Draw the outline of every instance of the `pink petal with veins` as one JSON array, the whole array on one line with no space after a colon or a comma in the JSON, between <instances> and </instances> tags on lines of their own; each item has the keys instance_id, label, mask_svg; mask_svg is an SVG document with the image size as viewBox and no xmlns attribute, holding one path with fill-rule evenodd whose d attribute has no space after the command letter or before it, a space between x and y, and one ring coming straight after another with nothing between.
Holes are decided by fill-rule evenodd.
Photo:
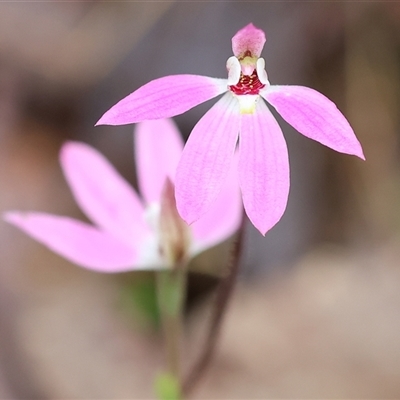
<instances>
[{"instance_id":1,"label":"pink petal with veins","mask_svg":"<svg viewBox=\"0 0 400 400\"><path fill-rule=\"evenodd\" d=\"M242 115L242 120L239 144L239 178L245 211L255 227L264 235L269 230L280 220L286 208L289 191L290 179L288 153L286 143L281 130L277 122L262 99L258 100L255 113Z\"/></svg>"},{"instance_id":2,"label":"pink petal with veins","mask_svg":"<svg viewBox=\"0 0 400 400\"><path fill-rule=\"evenodd\" d=\"M148 233L148 227L144 219L144 208L136 193L127 181L122 177L102 154L90 146L79 142L68 142L61 148L60 160L64 173L75 198L79 206L94 223L118 237L129 242L141 239L144 234Z\"/></svg>"},{"instance_id":3,"label":"pink petal with veins","mask_svg":"<svg viewBox=\"0 0 400 400\"><path fill-rule=\"evenodd\" d=\"M158 119L175 116L181 114L194 107L221 94L227 90L227 80L195 75L173 75L154 80L141 87L120 101L104 114L97 123L96 125L120 125L140 122L146 120Z\"/></svg>"},{"instance_id":4,"label":"pink petal with veins","mask_svg":"<svg viewBox=\"0 0 400 400\"><path fill-rule=\"evenodd\" d=\"M361 145L356 137L354 132L344 115L339 111L334 103L322 94L310 88L299 86L284 86L270 86L267 90L263 90L261 94L269 103L273 105L281 116L292 126L305 136L333 149L339 152L358 156L359 158L365 159Z\"/></svg>"},{"instance_id":5,"label":"pink petal with veins","mask_svg":"<svg viewBox=\"0 0 400 400\"><path fill-rule=\"evenodd\" d=\"M93 270L101 272L120 272L134 269L134 265L137 258L137 252L133 247L128 245L109 233L100 231L92 226L70 218L54 216L42 213L28 213L10 212L5 214L4 219L8 222L14 225L55 252L80 266Z\"/></svg>"},{"instance_id":6,"label":"pink petal with veins","mask_svg":"<svg viewBox=\"0 0 400 400\"><path fill-rule=\"evenodd\" d=\"M238 157L236 156L228 174L227 178L224 182L221 190L215 202L213 202L208 211L198 220L191 225L195 246L194 252L198 253L225 240L236 232L240 225L243 208L238 178Z\"/></svg>"},{"instance_id":7,"label":"pink petal with veins","mask_svg":"<svg viewBox=\"0 0 400 400\"><path fill-rule=\"evenodd\" d=\"M183 148L183 141L175 124L172 119L159 119L161 120L145 121L140 123L136 126L134 138L135 142L135 154L139 187L142 195L147 203L155 202L159 202L161 197L161 193L168 176L174 182L176 170Z\"/></svg>"},{"instance_id":8,"label":"pink petal with veins","mask_svg":"<svg viewBox=\"0 0 400 400\"><path fill-rule=\"evenodd\" d=\"M232 39L232 46L233 54L239 59L243 57L247 51L250 51L252 57L259 57L266 41L265 32L257 28L251 23L246 26L237 32Z\"/></svg>"},{"instance_id":9,"label":"pink petal with veins","mask_svg":"<svg viewBox=\"0 0 400 400\"><path fill-rule=\"evenodd\" d=\"M240 124L240 117L239 102L231 93L227 93L201 118L194 128L185 146L178 166L175 180L177 209L183 219L190 224L197 220L207 212L220 193L223 183L229 174L237 141Z\"/></svg>"}]
</instances>

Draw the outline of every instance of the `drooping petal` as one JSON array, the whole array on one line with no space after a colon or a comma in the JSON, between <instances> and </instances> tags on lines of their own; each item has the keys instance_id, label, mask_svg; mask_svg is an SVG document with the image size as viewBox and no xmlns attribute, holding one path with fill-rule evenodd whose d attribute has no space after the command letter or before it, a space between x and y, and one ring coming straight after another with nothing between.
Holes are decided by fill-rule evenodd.
<instances>
[{"instance_id":1,"label":"drooping petal","mask_svg":"<svg viewBox=\"0 0 400 400\"><path fill-rule=\"evenodd\" d=\"M178 115L196 106L221 94L227 90L227 80L195 75L174 75L164 77L151 81L138 89L120 101L105 113L95 125L121 125L139 122L146 120L158 119L170 117Z\"/></svg>"},{"instance_id":2,"label":"drooping petal","mask_svg":"<svg viewBox=\"0 0 400 400\"><path fill-rule=\"evenodd\" d=\"M280 220L286 208L290 185L288 153L286 143L281 130L277 122L262 99L257 102L255 114L243 114L239 142L239 178L245 210L251 222L264 235L269 230Z\"/></svg>"},{"instance_id":3,"label":"drooping petal","mask_svg":"<svg viewBox=\"0 0 400 400\"><path fill-rule=\"evenodd\" d=\"M161 193L167 177L174 181L176 170L183 148L183 141L175 124L171 119L159 119L161 120L146 121L139 123L135 130L135 154L139 187L142 195L147 203L156 202L160 202Z\"/></svg>"},{"instance_id":4,"label":"drooping petal","mask_svg":"<svg viewBox=\"0 0 400 400\"><path fill-rule=\"evenodd\" d=\"M144 209L136 193L126 180L122 177L102 154L87 144L76 142L68 142L62 147L60 159L63 170L70 187L78 204L89 218L100 227L118 237L129 242L138 240L149 230L144 218Z\"/></svg>"},{"instance_id":5,"label":"drooping petal","mask_svg":"<svg viewBox=\"0 0 400 400\"><path fill-rule=\"evenodd\" d=\"M336 151L357 156L363 159L365 159L361 145L356 137L354 132L344 115L339 111L334 103L322 94L317 91L307 87L286 85L280 86L273 85L260 93L269 103L273 105L281 116L292 126L305 136L331 148Z\"/></svg>"},{"instance_id":6,"label":"drooping petal","mask_svg":"<svg viewBox=\"0 0 400 400\"><path fill-rule=\"evenodd\" d=\"M262 51L264 45L266 41L265 32L257 28L251 23L246 26L237 32L232 39L232 46L233 54L239 59L243 57L247 51L250 51L252 57L259 57Z\"/></svg>"},{"instance_id":7,"label":"drooping petal","mask_svg":"<svg viewBox=\"0 0 400 400\"><path fill-rule=\"evenodd\" d=\"M55 252L72 262L82 267L101 272L121 272L135 269L135 264L137 257L137 250L109 233L101 231L94 227L74 219L41 213L26 213L10 212L5 214L4 219L8 222L14 225Z\"/></svg>"},{"instance_id":8,"label":"drooping petal","mask_svg":"<svg viewBox=\"0 0 400 400\"><path fill-rule=\"evenodd\" d=\"M240 113L238 100L230 93L226 93L201 119L194 128L185 146L178 166L175 180L177 209L184 220L190 224L197 220L210 208L211 204L215 201L228 174L231 166L237 141L240 124Z\"/></svg>"},{"instance_id":9,"label":"drooping petal","mask_svg":"<svg viewBox=\"0 0 400 400\"><path fill-rule=\"evenodd\" d=\"M192 236L194 240L193 253L196 254L223 241L235 233L239 227L243 208L240 189L239 190L238 169L238 157L236 154L228 175L223 185L220 193L215 202L211 205L209 210L198 220L191 225L192 231Z\"/></svg>"}]
</instances>

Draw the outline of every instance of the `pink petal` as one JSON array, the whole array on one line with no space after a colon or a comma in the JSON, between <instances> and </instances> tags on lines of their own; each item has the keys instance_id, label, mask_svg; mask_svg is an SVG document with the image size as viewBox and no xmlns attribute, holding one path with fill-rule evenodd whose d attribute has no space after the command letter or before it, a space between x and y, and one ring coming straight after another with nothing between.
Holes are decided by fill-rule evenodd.
<instances>
[{"instance_id":1,"label":"pink petal","mask_svg":"<svg viewBox=\"0 0 400 400\"><path fill-rule=\"evenodd\" d=\"M211 205L209 210L198 220L191 225L194 242L194 253L198 253L223 241L235 233L240 226L243 209L240 189L238 179L238 157L234 157L234 161L227 178L224 182L220 193L215 202Z\"/></svg>"},{"instance_id":2,"label":"pink petal","mask_svg":"<svg viewBox=\"0 0 400 400\"><path fill-rule=\"evenodd\" d=\"M149 229L144 219L144 208L132 187L119 174L103 155L90 146L80 142L68 142L62 147L60 158L63 170L70 187L78 204L85 213L95 224L114 235L129 242L139 240Z\"/></svg>"},{"instance_id":3,"label":"pink petal","mask_svg":"<svg viewBox=\"0 0 400 400\"><path fill-rule=\"evenodd\" d=\"M61 217L40 213L26 213L10 212L3 217L6 221L14 225L55 252L72 262L82 267L101 272L120 272L134 269L135 261L137 257L137 253L134 248L128 245L109 233L103 232L89 225L67 217Z\"/></svg>"},{"instance_id":4,"label":"pink petal","mask_svg":"<svg viewBox=\"0 0 400 400\"><path fill-rule=\"evenodd\" d=\"M233 53L238 59L243 58L246 52L250 51L252 57L259 57L262 51L264 45L266 41L265 32L257 28L251 23L246 26L237 32L232 39L232 47Z\"/></svg>"},{"instance_id":5,"label":"pink petal","mask_svg":"<svg viewBox=\"0 0 400 400\"><path fill-rule=\"evenodd\" d=\"M135 130L135 153L137 168L138 179L140 191L147 203L156 202L160 202L161 193L167 177L174 181L177 165L183 149L183 141L175 124L171 119L159 119L161 120L146 121L139 123Z\"/></svg>"},{"instance_id":6,"label":"pink petal","mask_svg":"<svg viewBox=\"0 0 400 400\"><path fill-rule=\"evenodd\" d=\"M203 116L194 128L184 148L181 159L178 165L175 181L177 208L182 218L189 224L197 220L210 208L211 204L215 201L228 174L231 166L237 141L240 123L240 113L238 101L231 93L227 93Z\"/></svg>"},{"instance_id":7,"label":"pink petal","mask_svg":"<svg viewBox=\"0 0 400 400\"><path fill-rule=\"evenodd\" d=\"M258 100L255 114L243 114L239 143L239 177L245 210L253 225L264 235L269 230L281 219L286 207L290 184L288 155L286 143L281 130L277 122L262 99Z\"/></svg>"},{"instance_id":8,"label":"pink petal","mask_svg":"<svg viewBox=\"0 0 400 400\"><path fill-rule=\"evenodd\" d=\"M361 146L355 135L353 130L344 115L339 111L334 103L322 94L310 88L299 86L272 86L261 93L264 98L275 107L279 114L292 126L305 136L331 148L336 151L357 156L365 160Z\"/></svg>"},{"instance_id":9,"label":"pink petal","mask_svg":"<svg viewBox=\"0 0 400 400\"><path fill-rule=\"evenodd\" d=\"M141 87L120 101L104 114L96 124L117 125L129 124L148 120L166 118L181 114L197 105L215 97L227 90L227 81L224 79L219 79L195 75L174 75L157 79L150 82Z\"/></svg>"}]
</instances>

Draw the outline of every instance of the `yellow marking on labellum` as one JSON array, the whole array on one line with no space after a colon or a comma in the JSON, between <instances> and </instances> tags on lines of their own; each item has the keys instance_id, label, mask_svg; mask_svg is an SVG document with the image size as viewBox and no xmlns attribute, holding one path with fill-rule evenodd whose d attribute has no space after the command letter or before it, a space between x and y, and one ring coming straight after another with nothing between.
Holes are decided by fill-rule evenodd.
<instances>
[{"instance_id":1,"label":"yellow marking on labellum","mask_svg":"<svg viewBox=\"0 0 400 400\"><path fill-rule=\"evenodd\" d=\"M238 99L240 107L240 113L243 114L254 114L255 112L256 106L257 100L258 102L259 95L236 95L237 100Z\"/></svg>"}]
</instances>

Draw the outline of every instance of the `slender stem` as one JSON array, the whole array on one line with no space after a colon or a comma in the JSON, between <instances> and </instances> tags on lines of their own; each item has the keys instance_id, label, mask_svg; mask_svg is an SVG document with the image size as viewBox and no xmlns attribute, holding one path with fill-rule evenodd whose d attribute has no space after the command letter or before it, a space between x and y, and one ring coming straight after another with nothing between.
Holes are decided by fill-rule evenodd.
<instances>
[{"instance_id":1,"label":"slender stem","mask_svg":"<svg viewBox=\"0 0 400 400\"><path fill-rule=\"evenodd\" d=\"M245 221L246 219L243 211L241 223L236 241L234 246L227 276L221 280L217 289L215 302L206 339L201 353L190 372L184 381L183 386L183 393L186 398L193 389L211 363L215 350L226 311L232 295L239 269L240 261L243 246Z\"/></svg>"},{"instance_id":2,"label":"slender stem","mask_svg":"<svg viewBox=\"0 0 400 400\"><path fill-rule=\"evenodd\" d=\"M186 269L180 266L174 269L156 272L156 282L158 302L162 325L165 343L167 371L171 374L181 388L181 378L180 361L181 347L182 319L186 288Z\"/></svg>"}]
</instances>

